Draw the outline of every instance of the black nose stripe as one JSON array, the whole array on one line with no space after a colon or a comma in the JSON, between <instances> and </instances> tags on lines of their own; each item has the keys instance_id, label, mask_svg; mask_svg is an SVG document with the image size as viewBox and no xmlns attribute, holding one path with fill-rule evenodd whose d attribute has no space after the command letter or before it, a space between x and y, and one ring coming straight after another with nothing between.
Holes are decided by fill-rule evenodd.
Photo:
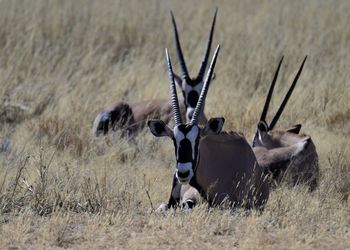
<instances>
[{"instance_id":1,"label":"black nose stripe","mask_svg":"<svg viewBox=\"0 0 350 250\"><path fill-rule=\"evenodd\" d=\"M193 90L189 92L188 97L188 105L191 107L195 108L197 104L199 97L198 93L195 91Z\"/></svg>"},{"instance_id":2,"label":"black nose stripe","mask_svg":"<svg viewBox=\"0 0 350 250\"><path fill-rule=\"evenodd\" d=\"M190 141L186 138L186 139L181 140L179 144L178 153L179 159L178 157L178 162L182 163L191 162L192 160L192 146Z\"/></svg>"}]
</instances>

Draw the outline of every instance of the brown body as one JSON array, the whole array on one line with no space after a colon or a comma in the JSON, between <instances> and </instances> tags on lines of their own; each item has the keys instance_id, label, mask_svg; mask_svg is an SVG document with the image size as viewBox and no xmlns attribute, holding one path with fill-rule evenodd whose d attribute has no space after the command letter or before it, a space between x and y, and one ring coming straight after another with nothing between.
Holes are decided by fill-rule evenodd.
<instances>
[{"instance_id":1,"label":"brown body","mask_svg":"<svg viewBox=\"0 0 350 250\"><path fill-rule=\"evenodd\" d=\"M117 102L108 106L98 113L93 123L92 131L94 136L105 135L111 130L114 131L121 130L121 135L131 137L135 135L139 131L144 128L148 119L160 119L168 124L172 117L172 110L171 101L167 99L152 99L154 100L149 100L134 102ZM186 114L186 109L184 97L179 98L180 104L180 110L182 118L187 121L191 120ZM205 125L207 119L203 111L200 113L199 124ZM182 80L178 75L173 75L178 86L184 86Z\"/></svg>"},{"instance_id":2,"label":"brown body","mask_svg":"<svg viewBox=\"0 0 350 250\"><path fill-rule=\"evenodd\" d=\"M217 135L208 136L201 141L200 146L200 160L196 172L196 182L202 187L203 195L210 203L215 205L227 202L231 205L243 205L248 208L256 207L260 207L267 201L269 194L269 186L262 169L257 163L254 153L244 137L236 133L226 133L224 132Z\"/></svg>"},{"instance_id":3,"label":"brown body","mask_svg":"<svg viewBox=\"0 0 350 250\"><path fill-rule=\"evenodd\" d=\"M277 130L277 129L268 132L263 141L265 144L254 147L253 149L259 164L265 171L269 175L269 179L272 186L275 186L279 184L283 181L292 186L300 184L308 184L311 192L318 186L319 180L319 172L318 157L314 143L309 136L294 133L287 130Z\"/></svg>"},{"instance_id":4,"label":"brown body","mask_svg":"<svg viewBox=\"0 0 350 250\"><path fill-rule=\"evenodd\" d=\"M121 130L123 136L131 136L135 135L138 131L144 128L146 123L148 119L161 119L167 123L169 123L171 119L172 115L172 109L170 101L166 99L155 99L153 100L142 101L129 103L125 102L118 102L106 108L101 112L97 115L94 121L92 131L95 136L103 135L107 134L110 130L114 131ZM182 116L185 118L186 111L184 105L180 106Z\"/></svg>"},{"instance_id":5,"label":"brown body","mask_svg":"<svg viewBox=\"0 0 350 250\"><path fill-rule=\"evenodd\" d=\"M232 207L240 206L248 209L255 208L262 209L269 196L269 182L264 173L264 169L260 167L254 154L251 147L243 136L234 132L222 132L217 135L210 135L204 138L200 141L199 152L200 155L194 178L197 187L194 187L189 184L183 185L176 183L173 187L170 203L179 203L185 208L191 208L205 199L211 206L220 206L222 205ZM157 209L160 211L165 210L169 207L176 204L163 204Z\"/></svg>"}]
</instances>

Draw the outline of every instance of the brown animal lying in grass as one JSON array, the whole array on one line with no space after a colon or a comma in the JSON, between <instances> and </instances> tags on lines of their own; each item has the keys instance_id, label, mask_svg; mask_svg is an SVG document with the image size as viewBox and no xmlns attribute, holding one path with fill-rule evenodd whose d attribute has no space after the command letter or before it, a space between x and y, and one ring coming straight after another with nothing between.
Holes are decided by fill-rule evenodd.
<instances>
[{"instance_id":1,"label":"brown animal lying in grass","mask_svg":"<svg viewBox=\"0 0 350 250\"><path fill-rule=\"evenodd\" d=\"M311 192L317 187L319 179L319 172L318 157L314 143L309 136L303 134L299 134L301 127L300 123L288 129L274 129L275 126L295 86L303 68L306 58L306 56L290 88L276 114L269 126L265 120L274 87L283 58L282 58L277 69L273 80L257 127L257 131L253 139L252 146L260 166L264 168L266 173L270 175L270 180L273 185L277 185L284 181L292 186L303 183L309 185Z\"/></svg>"}]
</instances>

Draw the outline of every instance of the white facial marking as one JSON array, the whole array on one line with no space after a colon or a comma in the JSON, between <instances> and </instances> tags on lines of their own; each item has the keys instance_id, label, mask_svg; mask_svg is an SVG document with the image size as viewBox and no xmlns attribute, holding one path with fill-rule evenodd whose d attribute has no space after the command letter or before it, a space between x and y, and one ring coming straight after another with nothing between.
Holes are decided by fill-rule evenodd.
<instances>
[{"instance_id":1,"label":"white facial marking","mask_svg":"<svg viewBox=\"0 0 350 250\"><path fill-rule=\"evenodd\" d=\"M189 93L190 91L194 90L198 93L200 94L204 83L202 82L204 81L201 82L194 86L194 87L190 85L185 83L184 86L184 88L183 88L185 92L185 93Z\"/></svg>"},{"instance_id":2,"label":"white facial marking","mask_svg":"<svg viewBox=\"0 0 350 250\"><path fill-rule=\"evenodd\" d=\"M197 84L194 88L199 95L200 95L201 91L202 91L203 85L204 84L203 81L201 83Z\"/></svg>"},{"instance_id":3,"label":"white facial marking","mask_svg":"<svg viewBox=\"0 0 350 250\"><path fill-rule=\"evenodd\" d=\"M178 152L179 154L179 149L178 151L179 147L180 141L184 139L185 137L185 136L178 128L178 126L175 126L174 129L174 134L176 145L177 152L176 159L179 159Z\"/></svg>"},{"instance_id":4,"label":"white facial marking","mask_svg":"<svg viewBox=\"0 0 350 250\"><path fill-rule=\"evenodd\" d=\"M198 93L198 95L199 97L202 90L204 84L203 81L199 83L195 86L194 87L190 85L185 83L183 89L186 95L186 99L187 98L189 93L194 90L194 91Z\"/></svg>"}]
</instances>

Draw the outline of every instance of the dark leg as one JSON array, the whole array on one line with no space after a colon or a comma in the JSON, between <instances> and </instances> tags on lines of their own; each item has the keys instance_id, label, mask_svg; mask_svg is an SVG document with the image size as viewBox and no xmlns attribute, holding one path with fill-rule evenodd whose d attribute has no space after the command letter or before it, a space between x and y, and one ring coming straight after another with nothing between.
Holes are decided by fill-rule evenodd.
<instances>
[{"instance_id":1,"label":"dark leg","mask_svg":"<svg viewBox=\"0 0 350 250\"><path fill-rule=\"evenodd\" d=\"M176 208L180 201L180 188L177 186L181 184L179 184L175 174L174 173L172 187L170 197L167 205L169 210L169 208ZM174 193L176 193L177 191L177 187L179 189L177 198Z\"/></svg>"}]
</instances>

